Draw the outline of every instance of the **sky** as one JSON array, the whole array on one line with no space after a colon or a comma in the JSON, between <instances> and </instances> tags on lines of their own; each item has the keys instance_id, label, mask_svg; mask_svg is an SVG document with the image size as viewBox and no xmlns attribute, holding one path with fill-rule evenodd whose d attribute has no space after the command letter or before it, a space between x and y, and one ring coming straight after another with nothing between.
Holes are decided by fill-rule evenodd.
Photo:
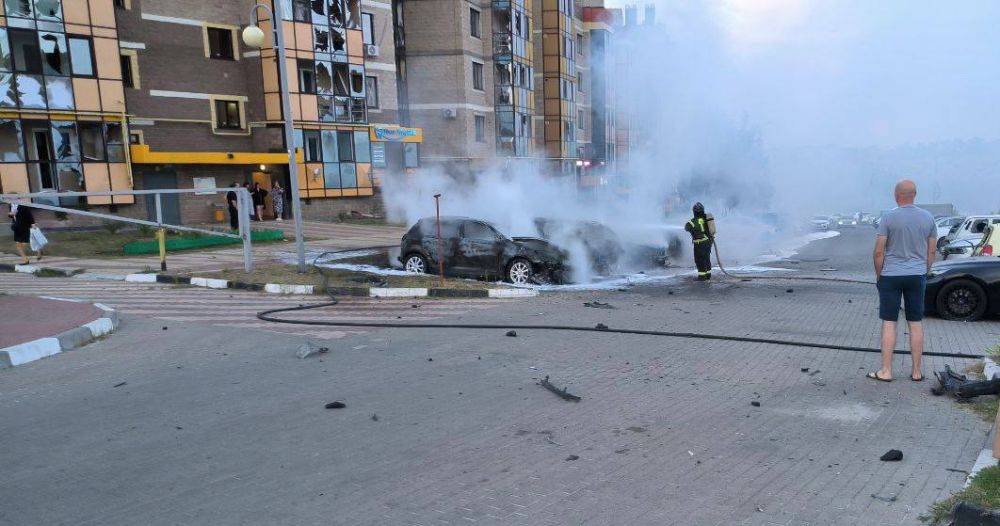
<instances>
[{"instance_id":1,"label":"sky","mask_svg":"<svg viewBox=\"0 0 1000 526\"><path fill-rule=\"evenodd\" d=\"M672 41L709 51L699 55L710 75L704 79L717 84L718 103L752 122L762 132L766 145L778 147L813 146L888 147L915 143L977 138L1000 139L1000 105L997 100L1000 86L1000 35L995 22L1000 19L1000 2L993 0L708 0L656 0L658 18Z\"/></svg>"}]
</instances>

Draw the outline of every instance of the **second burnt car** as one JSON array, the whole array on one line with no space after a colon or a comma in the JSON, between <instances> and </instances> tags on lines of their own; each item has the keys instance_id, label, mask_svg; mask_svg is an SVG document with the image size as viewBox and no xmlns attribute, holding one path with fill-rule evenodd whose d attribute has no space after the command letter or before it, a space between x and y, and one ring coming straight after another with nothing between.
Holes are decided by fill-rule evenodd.
<instances>
[{"instance_id":1,"label":"second burnt car","mask_svg":"<svg viewBox=\"0 0 1000 526\"><path fill-rule=\"evenodd\" d=\"M540 237L563 245L577 243L584 249L592 269L597 273L606 274L622 268L646 269L667 266L671 258L676 258L681 250L681 239L676 232L643 232L647 238L663 237L664 241L662 245L626 241L607 225L596 221L560 220L549 218L536 218L533 223Z\"/></svg>"},{"instance_id":2,"label":"second burnt car","mask_svg":"<svg viewBox=\"0 0 1000 526\"><path fill-rule=\"evenodd\" d=\"M418 220L402 238L399 259L406 271L417 273L438 273L439 261L443 261L445 275L492 279L501 278L515 284L543 282L562 283L569 277L569 270L566 265L567 253L543 239L505 236L489 222L463 217L442 217L440 221L440 244L443 258L439 260L436 218L431 217Z\"/></svg>"}]
</instances>

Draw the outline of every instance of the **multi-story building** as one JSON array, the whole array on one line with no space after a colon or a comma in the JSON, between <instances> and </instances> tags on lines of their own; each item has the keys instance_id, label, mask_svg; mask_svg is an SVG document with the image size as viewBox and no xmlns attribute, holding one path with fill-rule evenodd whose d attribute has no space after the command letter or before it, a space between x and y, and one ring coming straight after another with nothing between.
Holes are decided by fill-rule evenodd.
<instances>
[{"instance_id":1,"label":"multi-story building","mask_svg":"<svg viewBox=\"0 0 1000 526\"><path fill-rule=\"evenodd\" d=\"M420 129L399 128L391 5L359 0L282 0L286 55L277 58L272 38L270 14L250 0L207 2L200 0L27 0L5 2L0 81L7 81L2 143L7 145L0 171L4 192L44 190L85 190L219 187L251 181L270 187L275 179L290 189L277 61L284 60L288 71L289 100L298 150L298 179L306 217L328 217L344 210L370 210L380 206L376 197L380 174L416 166ZM167 222L210 221L222 197L208 195L197 198L164 200ZM241 42L240 31L250 23L259 23L267 36L262 49L250 49ZM152 214L144 199L130 207L119 207L119 213L141 216ZM89 197L86 204L130 204L131 198Z\"/></svg>"},{"instance_id":2,"label":"multi-story building","mask_svg":"<svg viewBox=\"0 0 1000 526\"><path fill-rule=\"evenodd\" d=\"M0 193L129 189L131 185L124 127L126 105L119 59L119 35L112 0L4 1L0 18L0 160ZM91 198L90 204L130 204L131 196ZM80 200L63 198L63 204L77 204ZM59 200L53 197L48 203L57 205Z\"/></svg>"},{"instance_id":3,"label":"multi-story building","mask_svg":"<svg viewBox=\"0 0 1000 526\"><path fill-rule=\"evenodd\" d=\"M581 87L580 76L583 72L577 65L584 65L582 53L585 49L581 23L577 16L576 0L543 0L535 5L535 18L541 21L536 32L539 36L535 41L536 54L542 57L538 74L540 81L536 83L536 92L542 102L536 121L536 142L543 157L550 162L548 168L554 172L569 175L578 173L577 161L583 157L580 144L585 139L578 134L578 103Z\"/></svg>"}]
</instances>

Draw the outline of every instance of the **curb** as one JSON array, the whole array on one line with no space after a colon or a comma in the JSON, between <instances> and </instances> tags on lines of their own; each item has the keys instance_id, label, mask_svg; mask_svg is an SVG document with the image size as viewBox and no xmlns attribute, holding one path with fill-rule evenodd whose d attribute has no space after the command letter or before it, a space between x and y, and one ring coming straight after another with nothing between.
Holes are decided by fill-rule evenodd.
<instances>
[{"instance_id":1,"label":"curb","mask_svg":"<svg viewBox=\"0 0 1000 526\"><path fill-rule=\"evenodd\" d=\"M0 369L10 368L81 347L115 331L119 324L119 320L117 311L99 303L93 304L104 312L104 316L81 326L71 329L50 337L41 338L28 342L0 349ZM48 299L76 302L80 301L60 298L46 297Z\"/></svg>"},{"instance_id":2,"label":"curb","mask_svg":"<svg viewBox=\"0 0 1000 526\"><path fill-rule=\"evenodd\" d=\"M425 297L448 298L483 298L504 299L527 298L539 296L539 291L534 289L509 288L497 289L405 288L365 287L335 287L325 290L321 287L309 285L247 283L208 278L177 276L167 274L145 273L137 273L124 275L89 273L81 269L69 270L47 267L0 264L0 272L15 272L36 274L40 272L87 280L112 281L123 281L129 283L154 283L184 285L215 289L237 289L287 295L291 294L308 295L330 293L335 295L382 298L416 298Z\"/></svg>"},{"instance_id":3,"label":"curb","mask_svg":"<svg viewBox=\"0 0 1000 526\"><path fill-rule=\"evenodd\" d=\"M1000 366L992 359L988 356L983 358L984 366L983 372L985 379L990 380L1000 375Z\"/></svg>"}]
</instances>

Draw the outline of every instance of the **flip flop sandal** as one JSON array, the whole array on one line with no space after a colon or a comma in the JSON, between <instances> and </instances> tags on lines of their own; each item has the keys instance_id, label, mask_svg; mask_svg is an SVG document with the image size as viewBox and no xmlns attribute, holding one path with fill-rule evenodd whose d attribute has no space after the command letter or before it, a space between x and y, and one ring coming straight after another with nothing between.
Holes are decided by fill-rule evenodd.
<instances>
[{"instance_id":1,"label":"flip flop sandal","mask_svg":"<svg viewBox=\"0 0 1000 526\"><path fill-rule=\"evenodd\" d=\"M921 382L926 378L922 374L920 378L913 378L912 376L910 377L911 381L916 382Z\"/></svg>"},{"instance_id":2,"label":"flip flop sandal","mask_svg":"<svg viewBox=\"0 0 1000 526\"><path fill-rule=\"evenodd\" d=\"M878 372L876 371L874 372L869 372L866 376L867 378L883 382L891 382L894 380L892 379L885 379L878 376Z\"/></svg>"}]
</instances>

